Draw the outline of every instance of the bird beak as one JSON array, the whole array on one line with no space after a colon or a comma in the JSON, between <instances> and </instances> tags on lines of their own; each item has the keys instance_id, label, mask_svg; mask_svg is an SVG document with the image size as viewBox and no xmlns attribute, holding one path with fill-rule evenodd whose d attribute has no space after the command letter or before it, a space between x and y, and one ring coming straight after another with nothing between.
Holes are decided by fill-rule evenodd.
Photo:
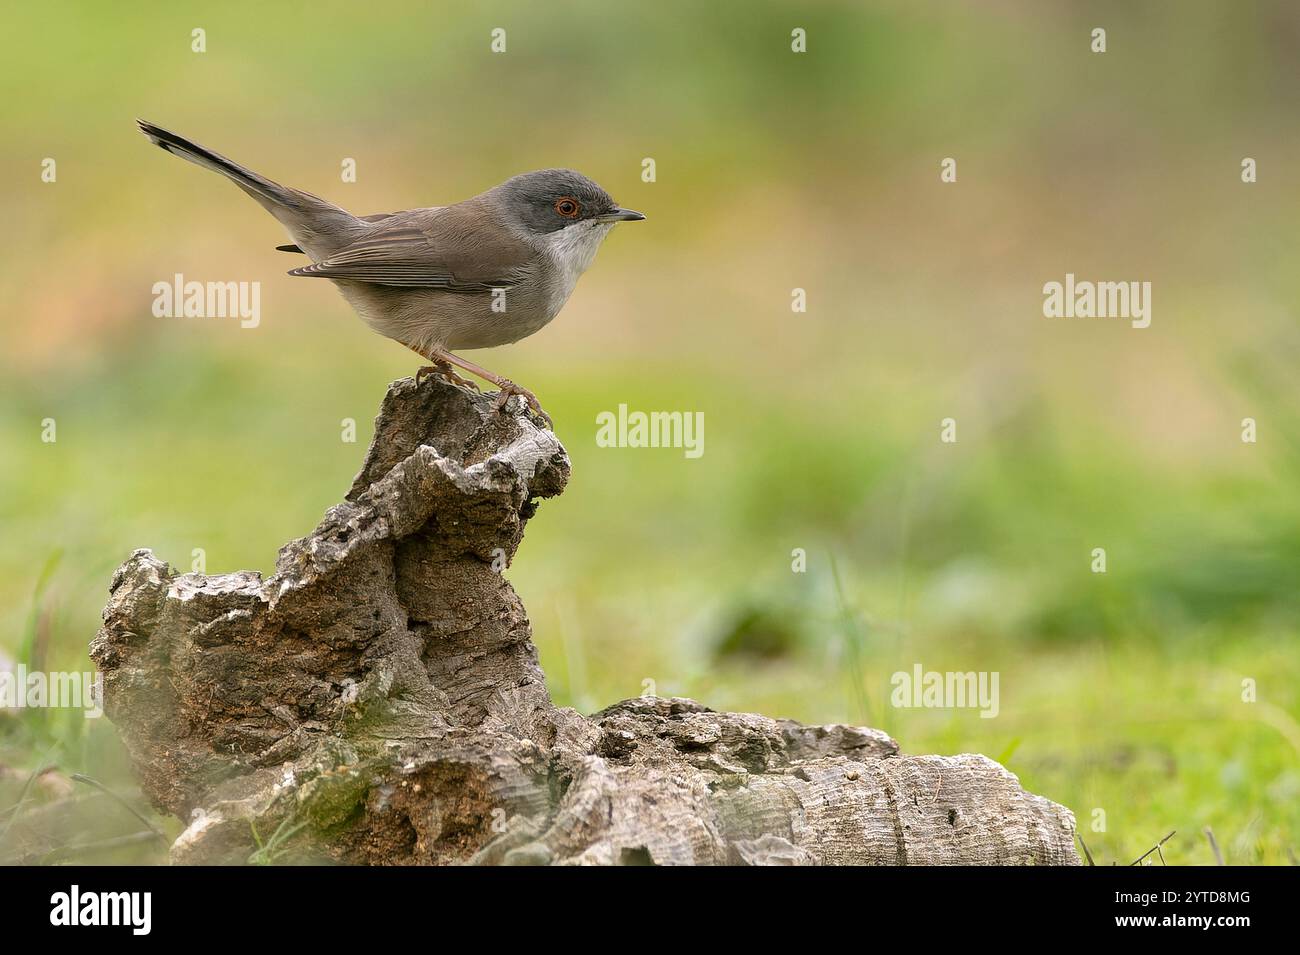
<instances>
[{"instance_id":1,"label":"bird beak","mask_svg":"<svg viewBox=\"0 0 1300 955\"><path fill-rule=\"evenodd\" d=\"M599 217L603 221L615 222L620 221L638 221L645 220L646 216L639 212L633 210L621 208L617 208Z\"/></svg>"}]
</instances>

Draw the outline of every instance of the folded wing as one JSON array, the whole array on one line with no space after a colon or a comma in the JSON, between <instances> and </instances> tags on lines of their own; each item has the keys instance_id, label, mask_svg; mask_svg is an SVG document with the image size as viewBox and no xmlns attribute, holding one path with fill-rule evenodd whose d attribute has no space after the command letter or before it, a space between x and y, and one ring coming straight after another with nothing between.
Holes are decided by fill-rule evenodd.
<instances>
[{"instance_id":1,"label":"folded wing","mask_svg":"<svg viewBox=\"0 0 1300 955\"><path fill-rule=\"evenodd\" d=\"M389 217L373 232L316 263L289 271L289 275L355 281L387 286L442 289L454 292L480 292L514 286L527 271L528 249L511 234L486 217L473 216L473 210L449 207Z\"/></svg>"}]
</instances>

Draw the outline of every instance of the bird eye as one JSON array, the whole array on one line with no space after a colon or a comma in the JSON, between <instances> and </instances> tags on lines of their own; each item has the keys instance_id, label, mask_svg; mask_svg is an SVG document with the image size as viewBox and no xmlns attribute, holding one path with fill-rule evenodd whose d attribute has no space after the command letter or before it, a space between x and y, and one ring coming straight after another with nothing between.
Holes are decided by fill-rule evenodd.
<instances>
[{"instance_id":1,"label":"bird eye","mask_svg":"<svg viewBox=\"0 0 1300 955\"><path fill-rule=\"evenodd\" d=\"M554 207L556 212L561 216L567 218L577 218L580 211L580 204L575 198L565 196L557 200Z\"/></svg>"}]
</instances>

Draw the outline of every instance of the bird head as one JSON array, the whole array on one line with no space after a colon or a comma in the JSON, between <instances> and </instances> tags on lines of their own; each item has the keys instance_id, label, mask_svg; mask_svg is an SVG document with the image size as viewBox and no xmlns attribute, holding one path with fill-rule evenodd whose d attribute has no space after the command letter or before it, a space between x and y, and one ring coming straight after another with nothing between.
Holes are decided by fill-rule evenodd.
<instances>
[{"instance_id":1,"label":"bird head","mask_svg":"<svg viewBox=\"0 0 1300 955\"><path fill-rule=\"evenodd\" d=\"M621 221L638 221L646 218L642 213L620 207L598 184L576 171L567 169L544 169L513 177L492 190L501 208L513 224L527 232L540 237L573 230L603 234L614 224Z\"/></svg>"}]
</instances>

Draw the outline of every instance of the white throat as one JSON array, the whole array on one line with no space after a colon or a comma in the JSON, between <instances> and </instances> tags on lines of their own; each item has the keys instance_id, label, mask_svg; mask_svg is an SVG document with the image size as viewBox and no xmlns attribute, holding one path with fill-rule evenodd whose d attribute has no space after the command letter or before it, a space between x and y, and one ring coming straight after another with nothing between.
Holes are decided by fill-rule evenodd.
<instances>
[{"instance_id":1,"label":"white throat","mask_svg":"<svg viewBox=\"0 0 1300 955\"><path fill-rule=\"evenodd\" d=\"M557 267L558 274L548 299L552 315L556 314L570 296L580 275L590 267L601 244L615 223L590 220L571 225L540 237L540 242L544 253L550 256Z\"/></svg>"},{"instance_id":2,"label":"white throat","mask_svg":"<svg viewBox=\"0 0 1300 955\"><path fill-rule=\"evenodd\" d=\"M573 274L574 280L590 267L600 245L613 227L613 223L590 220L571 225L543 236L542 241L546 250L565 271Z\"/></svg>"}]
</instances>

